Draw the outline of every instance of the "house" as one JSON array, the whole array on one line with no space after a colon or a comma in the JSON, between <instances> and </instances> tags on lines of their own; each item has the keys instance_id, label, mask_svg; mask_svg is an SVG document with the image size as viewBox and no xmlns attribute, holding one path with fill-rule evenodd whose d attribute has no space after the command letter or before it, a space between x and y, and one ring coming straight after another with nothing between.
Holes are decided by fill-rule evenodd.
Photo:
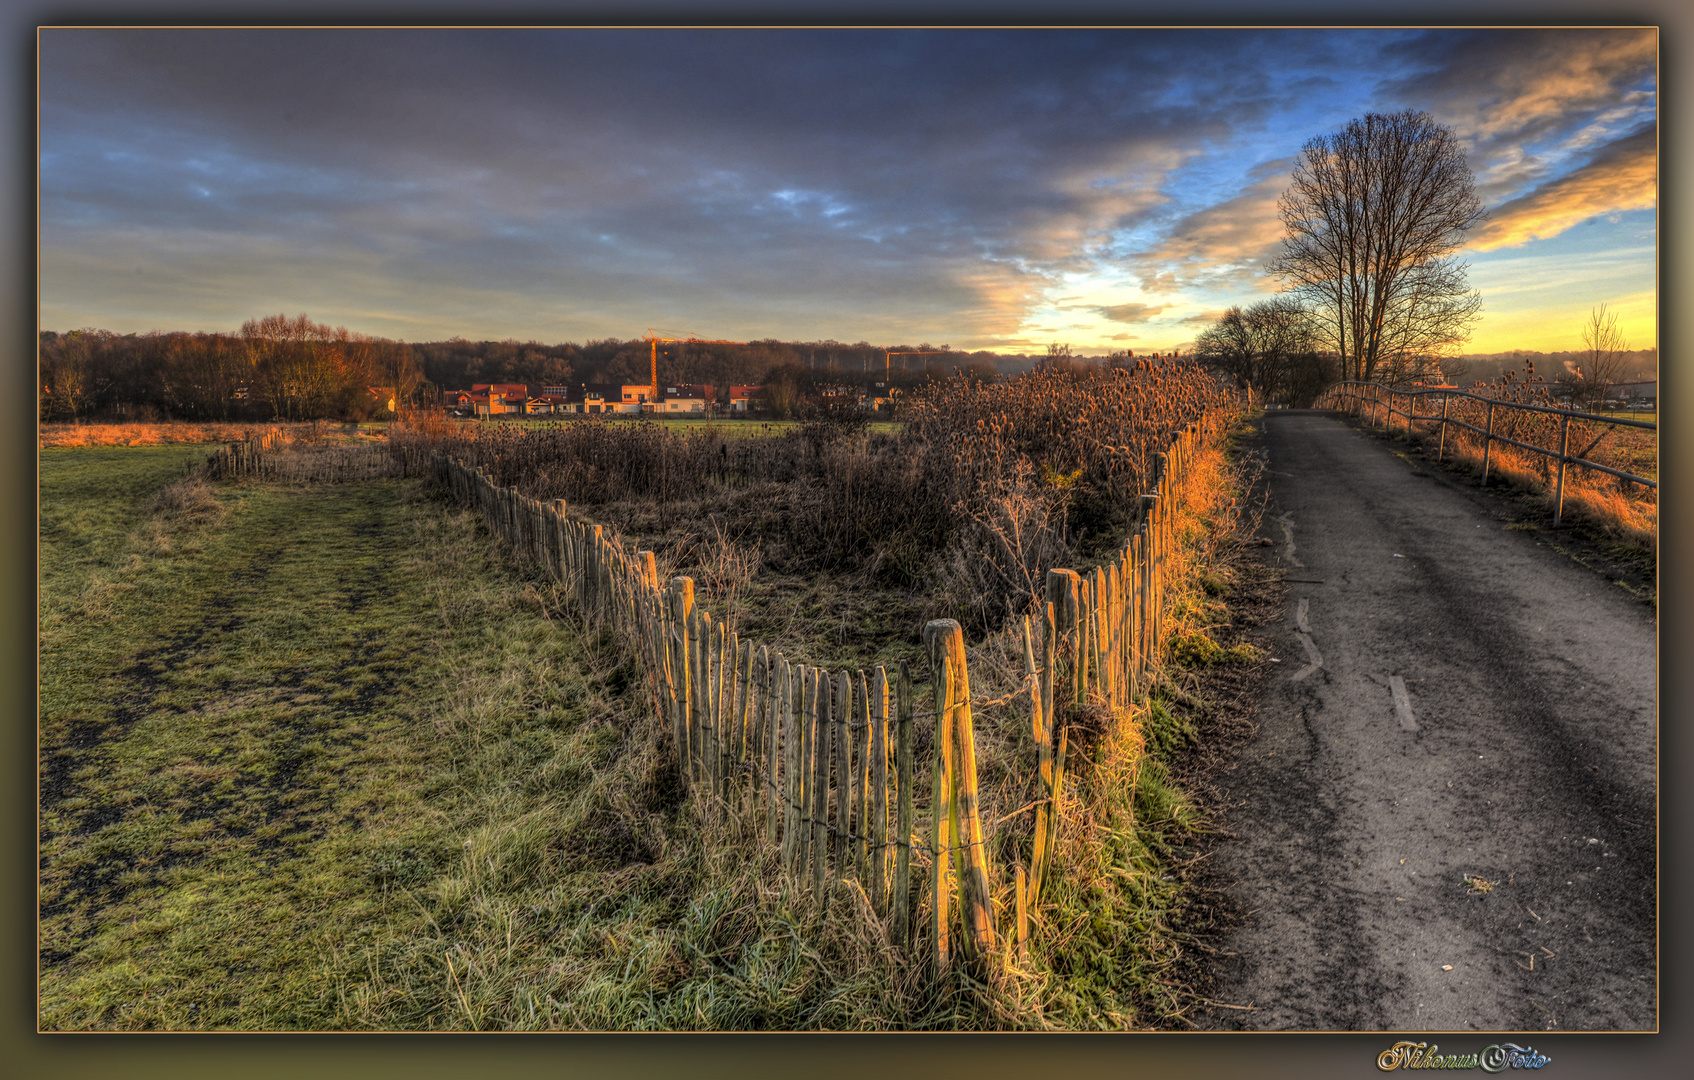
<instances>
[{"instance_id":1,"label":"house","mask_svg":"<svg viewBox=\"0 0 1694 1080\"><path fill-rule=\"evenodd\" d=\"M522 411L524 397L520 394L510 403L502 393L489 393L486 388L480 391L449 391L444 393L444 405L448 410L478 417L484 417Z\"/></svg>"},{"instance_id":2,"label":"house","mask_svg":"<svg viewBox=\"0 0 1694 1080\"><path fill-rule=\"evenodd\" d=\"M1656 380L1647 380L1614 384L1608 391L1608 398L1631 401L1656 402Z\"/></svg>"},{"instance_id":3,"label":"house","mask_svg":"<svg viewBox=\"0 0 1694 1080\"><path fill-rule=\"evenodd\" d=\"M502 399L520 401L528 397L529 393L528 387L524 384L472 384L471 393L481 392L490 395L500 395Z\"/></svg>"},{"instance_id":4,"label":"house","mask_svg":"<svg viewBox=\"0 0 1694 1080\"><path fill-rule=\"evenodd\" d=\"M642 412L650 390L649 385L595 384L582 383L562 395L545 394L549 397L559 397L553 408L554 412L579 415L603 415L607 414L638 415Z\"/></svg>"},{"instance_id":5,"label":"house","mask_svg":"<svg viewBox=\"0 0 1694 1080\"><path fill-rule=\"evenodd\" d=\"M899 392L896 388L885 382L877 382L869 392L862 393L859 398L859 408L878 414L891 414L895 407L895 395Z\"/></svg>"},{"instance_id":6,"label":"house","mask_svg":"<svg viewBox=\"0 0 1694 1080\"><path fill-rule=\"evenodd\" d=\"M512 413L519 414L525 412L525 402L529 396L527 387L522 384L473 384L470 390L446 391L443 396L443 404L448 410L482 417Z\"/></svg>"},{"instance_id":7,"label":"house","mask_svg":"<svg viewBox=\"0 0 1694 1080\"><path fill-rule=\"evenodd\" d=\"M524 404L524 412L528 415L546 415L558 412L565 412L568 401L567 395L561 394L557 395L544 393L525 399Z\"/></svg>"},{"instance_id":8,"label":"house","mask_svg":"<svg viewBox=\"0 0 1694 1080\"><path fill-rule=\"evenodd\" d=\"M706 415L715 388L708 385L678 384L665 387L663 399L659 403L658 411L668 415L681 414Z\"/></svg>"},{"instance_id":9,"label":"house","mask_svg":"<svg viewBox=\"0 0 1694 1080\"><path fill-rule=\"evenodd\" d=\"M748 413L751 399L764 390L763 386L731 386L729 389L728 408L731 413L744 415Z\"/></svg>"}]
</instances>

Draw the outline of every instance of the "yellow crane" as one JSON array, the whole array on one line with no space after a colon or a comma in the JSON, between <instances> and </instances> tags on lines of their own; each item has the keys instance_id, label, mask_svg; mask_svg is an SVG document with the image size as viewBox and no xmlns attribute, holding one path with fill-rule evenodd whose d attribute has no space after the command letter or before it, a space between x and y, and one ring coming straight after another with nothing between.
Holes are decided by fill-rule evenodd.
<instances>
[{"instance_id":1,"label":"yellow crane","mask_svg":"<svg viewBox=\"0 0 1694 1080\"><path fill-rule=\"evenodd\" d=\"M691 334L682 337L662 336L658 335L651 327L644 337L651 344L651 401L656 413L659 400L659 383L657 377L657 344L662 343L740 344L746 344L746 342L714 339L699 339Z\"/></svg>"}]
</instances>

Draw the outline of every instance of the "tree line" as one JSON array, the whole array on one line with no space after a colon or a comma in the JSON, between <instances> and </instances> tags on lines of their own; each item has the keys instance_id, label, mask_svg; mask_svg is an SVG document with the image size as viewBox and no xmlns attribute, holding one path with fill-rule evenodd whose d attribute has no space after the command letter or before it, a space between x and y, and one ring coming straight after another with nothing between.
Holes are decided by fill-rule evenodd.
<instances>
[{"instance_id":1,"label":"tree line","mask_svg":"<svg viewBox=\"0 0 1694 1080\"><path fill-rule=\"evenodd\" d=\"M39 418L46 423L91 418L140 421L171 419L232 421L255 419L306 420L327 418L362 419L389 415L427 400L432 392L421 375L413 349L406 344L312 322L307 316L274 315L247 321L237 333L175 331L122 335L99 329L41 333L38 345Z\"/></svg>"},{"instance_id":2,"label":"tree line","mask_svg":"<svg viewBox=\"0 0 1694 1080\"><path fill-rule=\"evenodd\" d=\"M651 370L651 347L647 339L606 339L575 343L450 340L407 344L281 314L248 320L236 333L171 331L121 335L101 329L42 332L38 343L39 417L45 423L83 419L241 421L387 418L400 409L440 407L443 392L483 384L521 384L533 390L590 383L647 384ZM885 347L832 341L788 342L769 339L740 344L661 343L658 375L664 384L709 384L725 395L731 385L766 385L771 408L783 415L799 415L849 391L906 390L959 371L983 380L1033 365L1039 358L1013 357L920 344L891 346L895 352L929 354L888 358Z\"/></svg>"}]
</instances>

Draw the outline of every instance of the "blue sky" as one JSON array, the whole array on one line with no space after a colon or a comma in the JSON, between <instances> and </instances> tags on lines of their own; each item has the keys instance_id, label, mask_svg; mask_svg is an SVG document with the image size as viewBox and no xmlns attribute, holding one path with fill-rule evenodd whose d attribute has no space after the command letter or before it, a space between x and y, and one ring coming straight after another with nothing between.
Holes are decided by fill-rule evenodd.
<instances>
[{"instance_id":1,"label":"blue sky","mask_svg":"<svg viewBox=\"0 0 1694 1080\"><path fill-rule=\"evenodd\" d=\"M1463 140L1490 216L1464 252L1485 310L1466 351L1575 349L1586 313L1600 302L1619 312L1631 347L1655 346L1657 36L1652 30L1026 31L462 30L57 30L42 31L40 61L41 322L44 328L235 330L247 318L280 311L403 340L632 338L651 328L733 339L826 339L1036 352L1059 340L1082 352L1182 348L1226 307L1268 297L1279 286L1262 271L1282 238L1275 205L1303 143L1367 111L1426 110Z\"/></svg>"}]
</instances>

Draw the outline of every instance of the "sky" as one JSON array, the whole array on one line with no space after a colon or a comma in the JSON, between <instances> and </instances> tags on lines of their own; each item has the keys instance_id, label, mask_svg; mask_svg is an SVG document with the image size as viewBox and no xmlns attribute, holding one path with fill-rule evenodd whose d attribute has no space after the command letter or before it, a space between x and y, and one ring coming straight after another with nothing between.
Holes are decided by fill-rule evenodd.
<instances>
[{"instance_id":1,"label":"sky","mask_svg":"<svg viewBox=\"0 0 1694 1080\"><path fill-rule=\"evenodd\" d=\"M1262 301L1281 287L1264 269L1283 240L1276 204L1304 143L1370 111L1424 110L1462 141L1488 216L1460 251L1484 308L1464 352L1577 349L1591 309L1608 304L1632 348L1656 348L1657 33L1651 29L1353 30L336 30L46 29L39 37L40 324L43 329L224 330L277 311L403 341L509 339L561 342L644 335L920 344L1023 354L1063 342L1081 354L1185 348L1228 307Z\"/></svg>"}]
</instances>

